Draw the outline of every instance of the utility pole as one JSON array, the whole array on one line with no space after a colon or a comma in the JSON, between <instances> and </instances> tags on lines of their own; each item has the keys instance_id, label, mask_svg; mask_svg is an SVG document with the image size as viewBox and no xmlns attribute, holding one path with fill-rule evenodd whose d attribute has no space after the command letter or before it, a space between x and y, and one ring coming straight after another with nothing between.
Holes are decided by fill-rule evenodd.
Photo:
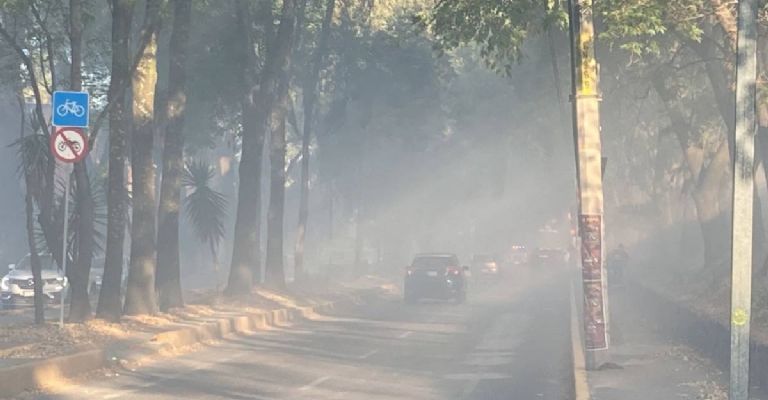
<instances>
[{"instance_id":1,"label":"utility pole","mask_svg":"<svg viewBox=\"0 0 768 400\"><path fill-rule=\"evenodd\" d=\"M738 24L735 117L735 141L733 175L732 262L731 307L731 347L729 400L749 400L749 368L751 301L753 211L755 138L757 131L756 113L757 41L757 0L740 0L738 7Z\"/></svg>"},{"instance_id":2,"label":"utility pole","mask_svg":"<svg viewBox=\"0 0 768 400\"><path fill-rule=\"evenodd\" d=\"M573 121L579 202L579 210L578 221L581 240L581 256L584 309L584 327L586 368L595 370L608 361L610 340L608 314L607 280L604 264L604 250L603 241L604 235L601 146L599 109L598 66L595 56L593 14L592 0L569 0L572 76L572 87Z\"/></svg>"}]
</instances>

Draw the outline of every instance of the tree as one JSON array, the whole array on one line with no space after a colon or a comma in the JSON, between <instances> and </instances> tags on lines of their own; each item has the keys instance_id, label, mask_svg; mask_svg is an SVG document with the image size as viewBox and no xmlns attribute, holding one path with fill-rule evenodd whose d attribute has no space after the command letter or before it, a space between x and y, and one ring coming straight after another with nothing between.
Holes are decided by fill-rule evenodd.
<instances>
[{"instance_id":1,"label":"tree","mask_svg":"<svg viewBox=\"0 0 768 400\"><path fill-rule=\"evenodd\" d=\"M20 126L20 138L17 144L20 161L19 170L24 179L25 185L25 200L26 236L30 254L30 263L34 284L34 308L35 324L45 324L45 308L42 279L42 268L35 230L34 193L39 190L39 183L45 170L38 167L46 164L39 162L50 156L45 146L45 136L35 132L30 136L25 136L26 120L27 116L25 111L26 105L20 93L19 102L21 119Z\"/></svg>"},{"instance_id":2,"label":"tree","mask_svg":"<svg viewBox=\"0 0 768 400\"><path fill-rule=\"evenodd\" d=\"M451 50L472 42L480 47L480 53L487 66L496 71L509 74L514 64L522 54L524 41L540 27L546 27L552 25L545 20L554 18L565 19L565 13L559 9L546 7L548 2L541 3L522 0L516 0L500 2L493 0L438 0L429 14L420 16L417 20L422 26L432 31L436 37L436 47L442 51ZM555 15L547 14L554 11Z\"/></svg>"},{"instance_id":3,"label":"tree","mask_svg":"<svg viewBox=\"0 0 768 400\"><path fill-rule=\"evenodd\" d=\"M127 137L130 124L125 89L129 85L131 73L131 58L129 41L135 0L112 0L112 64L108 98L111 107L108 112L110 128L109 137L109 161L107 203L108 211L106 253L103 281L97 308L97 317L116 321L122 314L122 283L127 211L127 192L125 180L125 162L127 155Z\"/></svg>"},{"instance_id":4,"label":"tree","mask_svg":"<svg viewBox=\"0 0 768 400\"><path fill-rule=\"evenodd\" d=\"M306 231L309 214L310 172L310 145L314 123L317 92L317 84L320 72L323 66L323 59L326 55L331 30L331 26L335 8L336 0L327 0L327 3L317 44L311 63L311 69L306 76L303 87L303 107L304 115L301 154L301 168L299 218L294 260L295 264L294 273L297 280L302 278L304 274L304 262Z\"/></svg>"},{"instance_id":5,"label":"tree","mask_svg":"<svg viewBox=\"0 0 768 400\"><path fill-rule=\"evenodd\" d=\"M184 116L186 112L186 66L191 18L191 2L187 0L173 0L174 17L170 42L170 56L168 98L165 113L167 117L167 126L163 151L163 163L158 224L157 261L157 279L156 284L159 295L159 305L161 310L165 311L173 307L183 306L181 283L181 269L179 255L179 214L183 168L184 132Z\"/></svg>"},{"instance_id":6,"label":"tree","mask_svg":"<svg viewBox=\"0 0 768 400\"><path fill-rule=\"evenodd\" d=\"M269 152L270 156L270 193L267 217L267 237L265 279L265 285L276 288L283 288L285 284L284 261L283 256L285 188L286 176L285 172L286 126L285 116L280 117L279 112L274 112L272 121L271 136Z\"/></svg>"},{"instance_id":7,"label":"tree","mask_svg":"<svg viewBox=\"0 0 768 400\"><path fill-rule=\"evenodd\" d=\"M157 38L160 27L160 15L163 0L148 0L146 4L145 18L141 36L146 36L150 38L146 47L140 55L139 65L132 75L133 105L133 133L131 145L132 185L132 212L130 265L124 311L128 315L148 314L156 312L155 285L156 251L156 204L155 175L153 158L154 140L154 112L157 77Z\"/></svg>"},{"instance_id":8,"label":"tree","mask_svg":"<svg viewBox=\"0 0 768 400\"><path fill-rule=\"evenodd\" d=\"M259 265L258 252L260 235L259 230L261 170L261 152L265 136L270 124L285 117L285 107L276 106L281 100L281 83L286 73L292 47L296 16L297 5L295 0L284 0L281 13L280 24L273 40L267 40L267 53L257 86L251 86L251 90L247 93L243 115L243 130L242 153L239 169L240 184L238 194L232 263L227 289L230 294L243 294L249 292L253 280L260 277L252 272ZM252 30L253 24L250 11L244 5L240 9L241 25L246 28L244 36L247 40L247 49L250 60L255 61L251 54L253 50ZM272 270L280 267L275 260ZM274 237L272 249L277 248ZM271 261L276 258L273 250ZM282 212L279 217L282 221ZM249 60L248 65L253 65Z\"/></svg>"},{"instance_id":9,"label":"tree","mask_svg":"<svg viewBox=\"0 0 768 400\"><path fill-rule=\"evenodd\" d=\"M78 216L77 233L77 249L75 261L68 273L71 284L71 294L69 316L70 322L81 322L91 317L91 307L88 290L89 282L89 276L94 250L94 204L91 189L91 180L88 176L87 158L75 164L73 171L77 193L76 210ZM71 61L70 88L74 91L82 91L82 68L83 26L82 16L83 12L81 0L70 0L69 18L70 26L69 32L71 48Z\"/></svg>"},{"instance_id":10,"label":"tree","mask_svg":"<svg viewBox=\"0 0 768 400\"><path fill-rule=\"evenodd\" d=\"M271 128L270 155L270 199L267 217L267 246L265 283L270 286L280 288L285 287L285 279L283 254L285 189L286 123L286 117L288 110L290 78L289 74L298 6L297 0L284 0L279 29L272 45L275 57L272 71L264 71L274 75L274 82L269 82L273 87L271 96L276 99L274 106L270 107L269 120Z\"/></svg>"},{"instance_id":11,"label":"tree","mask_svg":"<svg viewBox=\"0 0 768 400\"><path fill-rule=\"evenodd\" d=\"M225 292L231 295L241 295L250 293L254 281L260 282L261 276L260 248L261 244L260 235L262 154L265 136L264 121L267 115L264 110L269 99L259 97L256 81L256 42L254 38L254 17L247 1L241 0L237 2L237 19L243 51L246 55L243 69L243 81L246 87L241 106L242 131L242 150L238 173L239 177L238 197L234 232L232 257L228 282Z\"/></svg>"},{"instance_id":12,"label":"tree","mask_svg":"<svg viewBox=\"0 0 768 400\"><path fill-rule=\"evenodd\" d=\"M32 89L35 101L34 126L36 133L24 138L25 127L24 120L25 116L24 109L25 105L21 88L19 88L22 120L21 127L21 137L18 141L20 161L20 170L24 176L26 189L25 204L27 242L30 250L30 260L34 283L35 323L40 324L44 323L44 306L42 276L42 268L35 236L34 205L35 197L41 212L38 219L41 223L48 244L54 243L51 239L56 237L51 219L53 200L53 173L55 169L55 163L50 156L46 145L48 138L47 134L48 128L42 106L42 96L35 66L32 59L6 28L0 20L0 35L21 60L27 74L26 78ZM17 8L12 11L21 12ZM49 246L50 250L57 247Z\"/></svg>"},{"instance_id":13,"label":"tree","mask_svg":"<svg viewBox=\"0 0 768 400\"><path fill-rule=\"evenodd\" d=\"M728 237L724 229L729 223L729 199L726 188L730 185L728 172L733 144L732 132L734 126L732 80L735 45L735 17L729 7L718 0L701 1L685 0L680 2L627 2L609 1L601 5L601 13L607 23L603 37L643 62L636 66L646 69L652 86L662 102L682 150L681 154L689 171L687 175L703 240L705 266L712 274L715 283L726 270ZM686 97L679 95L696 90L684 83L673 81L667 82L667 77L675 77L675 70L689 69L698 64L702 65L701 72L709 84L711 95L698 97L715 105L715 114L721 116L716 133L720 145L713 151L706 151L700 144L706 133L702 127L687 123L702 105L689 101L683 105L674 100ZM714 15L721 29L714 26L705 18L690 18L691 15Z\"/></svg>"}]
</instances>

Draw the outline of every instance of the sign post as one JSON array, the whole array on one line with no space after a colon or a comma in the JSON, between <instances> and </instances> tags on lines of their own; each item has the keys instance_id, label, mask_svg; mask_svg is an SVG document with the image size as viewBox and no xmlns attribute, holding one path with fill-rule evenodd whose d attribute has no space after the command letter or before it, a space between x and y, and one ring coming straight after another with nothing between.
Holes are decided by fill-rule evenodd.
<instances>
[{"instance_id":1,"label":"sign post","mask_svg":"<svg viewBox=\"0 0 768 400\"><path fill-rule=\"evenodd\" d=\"M758 0L740 0L738 16L737 64L735 111L735 141L733 173L733 199L732 244L731 321L730 393L729 400L748 400L749 396L750 322L751 316L751 303L753 232L753 209L755 154L755 139L757 131L756 110L757 46L757 20Z\"/></svg>"},{"instance_id":2,"label":"sign post","mask_svg":"<svg viewBox=\"0 0 768 400\"><path fill-rule=\"evenodd\" d=\"M87 128L89 124L89 92L55 91L52 97L52 125L56 127L55 133L51 136L50 145L51 152L59 162L66 164L76 163L82 161L87 153L88 142L82 128ZM64 202L64 211L62 241L62 267L66 283L67 269L67 250L70 180L70 174L68 171L65 175ZM67 291L65 287L62 291L59 324L63 329L64 323L64 313L65 295Z\"/></svg>"},{"instance_id":3,"label":"sign post","mask_svg":"<svg viewBox=\"0 0 768 400\"><path fill-rule=\"evenodd\" d=\"M573 96L573 120L579 203L578 223L581 240L581 256L584 312L585 345L586 368L595 370L608 361L610 340L608 315L607 280L604 264L604 236L601 145L599 109L598 67L595 55L593 15L593 0L569 0L572 74Z\"/></svg>"},{"instance_id":4,"label":"sign post","mask_svg":"<svg viewBox=\"0 0 768 400\"><path fill-rule=\"evenodd\" d=\"M60 162L66 164L76 163L84 159L87 153L88 141L82 129L66 127L67 128L57 128L50 140L50 150L54 157ZM68 259L67 250L69 207L70 181L70 172L66 171L64 181L64 211L62 241L62 269L67 283L67 263ZM64 325L64 314L65 296L69 285L65 285L60 296L60 307L59 324L62 329Z\"/></svg>"},{"instance_id":5,"label":"sign post","mask_svg":"<svg viewBox=\"0 0 768 400\"><path fill-rule=\"evenodd\" d=\"M69 211L70 174L68 170L65 174L64 187L64 214L63 223L62 246L62 266L65 284L61 291L60 300L59 327L63 329L64 325L64 318L65 298L69 287L68 283L67 264L68 259L67 250L68 227Z\"/></svg>"}]
</instances>

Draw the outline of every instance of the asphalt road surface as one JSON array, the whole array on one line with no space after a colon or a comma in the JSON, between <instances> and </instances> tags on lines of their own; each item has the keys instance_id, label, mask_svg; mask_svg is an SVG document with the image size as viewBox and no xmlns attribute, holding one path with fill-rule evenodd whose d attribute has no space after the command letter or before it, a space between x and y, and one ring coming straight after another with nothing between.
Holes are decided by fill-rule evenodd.
<instances>
[{"instance_id":1,"label":"asphalt road surface","mask_svg":"<svg viewBox=\"0 0 768 400\"><path fill-rule=\"evenodd\" d=\"M105 377L63 386L56 393L35 395L39 399L289 399L353 399L370 400L399 399L556 400L567 399L569 359L568 294L564 270L555 268L517 270L491 282L473 282L467 305L433 302L407 306L395 298L382 299L363 306L356 306L310 321L302 321L292 326L244 336L231 337L216 345L176 358L161 361L133 372L125 371L114 377Z\"/></svg>"}]
</instances>

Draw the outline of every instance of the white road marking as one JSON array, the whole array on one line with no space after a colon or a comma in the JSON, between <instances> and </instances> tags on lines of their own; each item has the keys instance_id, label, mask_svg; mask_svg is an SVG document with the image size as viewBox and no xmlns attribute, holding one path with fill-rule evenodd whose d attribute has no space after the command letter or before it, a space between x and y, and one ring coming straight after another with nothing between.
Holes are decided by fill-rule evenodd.
<instances>
[{"instance_id":1,"label":"white road marking","mask_svg":"<svg viewBox=\"0 0 768 400\"><path fill-rule=\"evenodd\" d=\"M360 356L359 359L366 359L373 355L377 354L379 350L372 350Z\"/></svg>"},{"instance_id":2,"label":"white road marking","mask_svg":"<svg viewBox=\"0 0 768 400\"><path fill-rule=\"evenodd\" d=\"M332 378L329 376L323 376L313 381L306 385L299 388L300 391L304 391L309 390L317 386L330 379Z\"/></svg>"},{"instance_id":3,"label":"white road marking","mask_svg":"<svg viewBox=\"0 0 768 400\"><path fill-rule=\"evenodd\" d=\"M212 362L201 363L201 365L188 370L181 371L173 374L161 376L157 376L158 379L138 385L133 389L127 389L104 395L102 399L107 400L119 398L127 395L132 394L164 382L170 381L187 374L203 370L211 367L217 364L232 361L246 356L250 354L249 352L240 352L230 357L228 357Z\"/></svg>"},{"instance_id":4,"label":"white road marking","mask_svg":"<svg viewBox=\"0 0 768 400\"><path fill-rule=\"evenodd\" d=\"M471 381L478 380L476 381L485 380L500 380L509 379L513 377L511 375L493 372L479 372L475 373L463 373L449 374L444 376L444 379L453 380L466 380Z\"/></svg>"},{"instance_id":5,"label":"white road marking","mask_svg":"<svg viewBox=\"0 0 768 400\"><path fill-rule=\"evenodd\" d=\"M408 337L414 332L410 331L406 331L399 335L398 338L399 338L403 339Z\"/></svg>"}]
</instances>

